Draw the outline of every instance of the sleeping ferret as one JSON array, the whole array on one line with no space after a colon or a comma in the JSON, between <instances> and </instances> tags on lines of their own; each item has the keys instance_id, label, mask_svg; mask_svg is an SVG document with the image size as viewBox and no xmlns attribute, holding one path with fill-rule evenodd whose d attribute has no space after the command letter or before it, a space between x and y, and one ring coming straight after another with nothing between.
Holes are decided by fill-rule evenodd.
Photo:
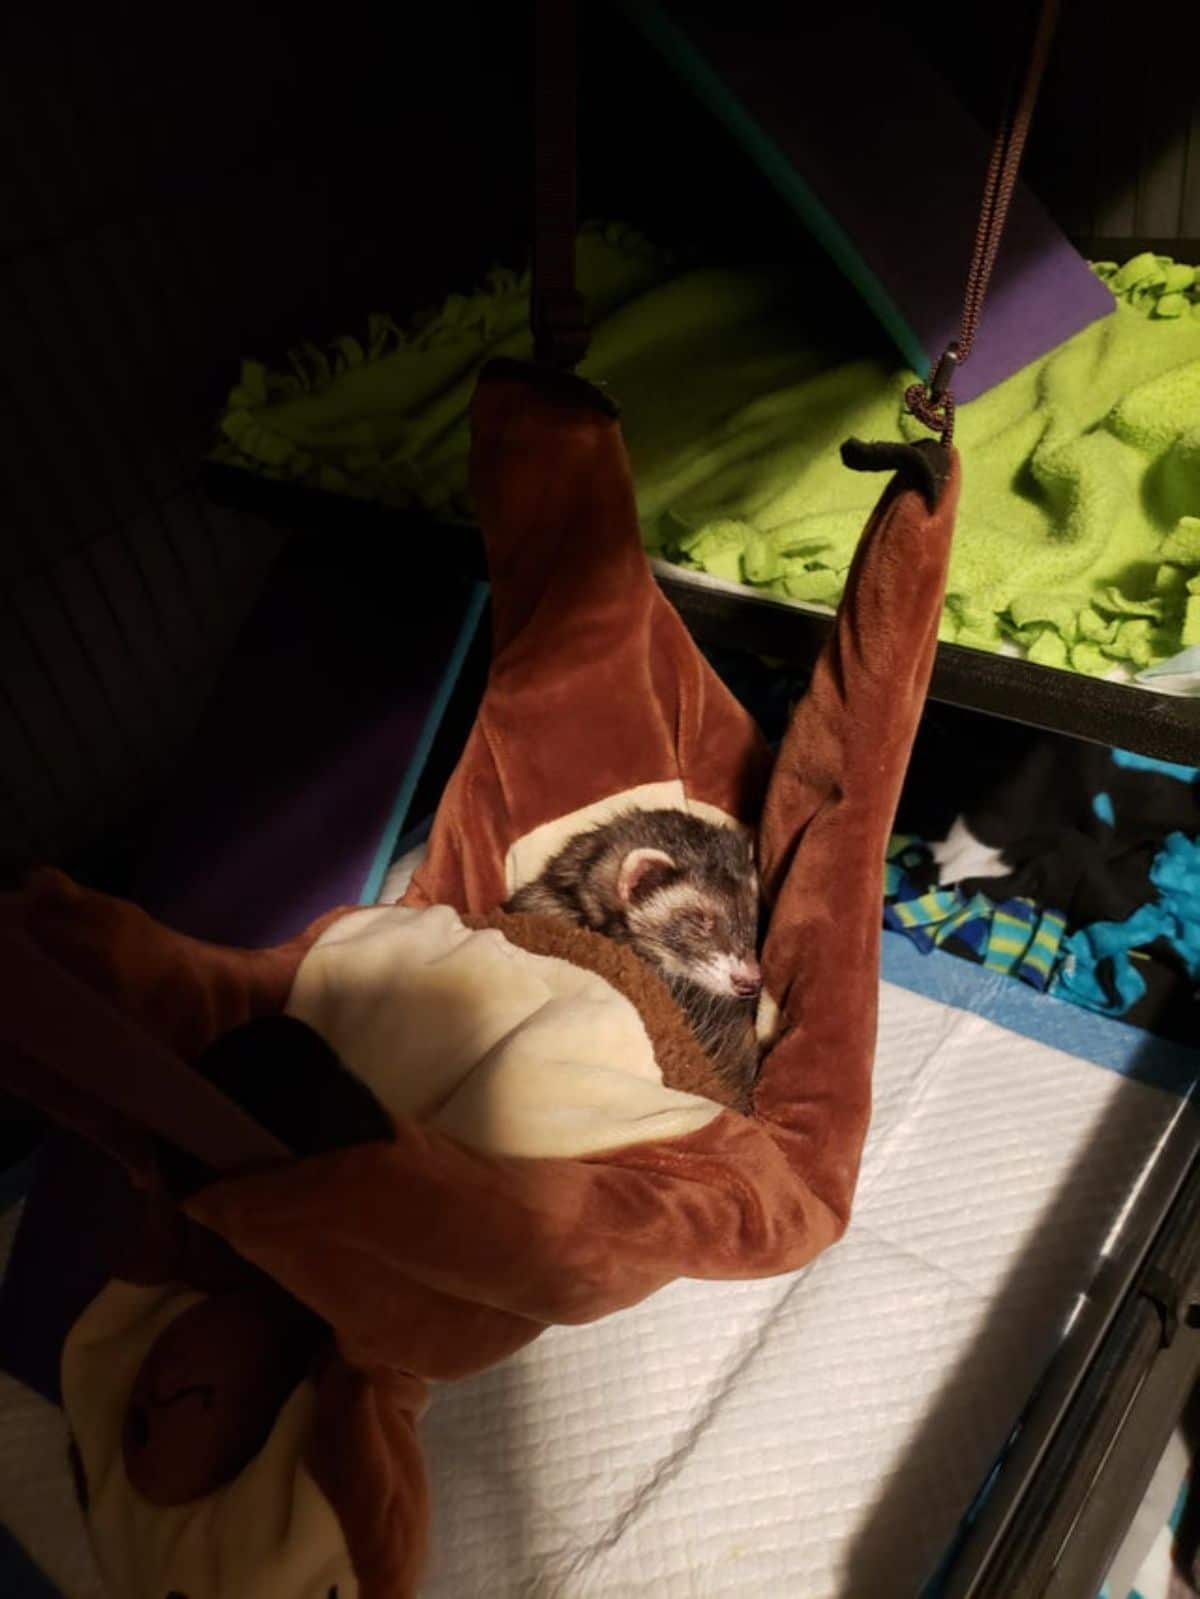
<instances>
[{"instance_id":1,"label":"sleeping ferret","mask_svg":"<svg viewBox=\"0 0 1200 1599\"><path fill-rule=\"evenodd\" d=\"M558 918L626 944L664 980L698 1040L728 1083L743 1095L757 1074L759 1056L754 1017L762 977L756 956L759 913L758 887L750 840L738 829L712 823L675 808L630 812L578 834L550 860L539 877L518 891L503 909Z\"/></svg>"}]
</instances>

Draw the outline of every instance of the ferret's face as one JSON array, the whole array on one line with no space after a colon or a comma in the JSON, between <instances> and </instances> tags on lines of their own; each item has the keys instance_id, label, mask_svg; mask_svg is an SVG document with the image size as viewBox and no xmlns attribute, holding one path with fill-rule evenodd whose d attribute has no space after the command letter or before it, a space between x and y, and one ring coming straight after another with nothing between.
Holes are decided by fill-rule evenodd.
<instances>
[{"instance_id":1,"label":"ferret's face","mask_svg":"<svg viewBox=\"0 0 1200 1599\"><path fill-rule=\"evenodd\" d=\"M620 888L631 941L641 955L669 976L687 979L716 995L750 1000L761 988L761 973L755 951L758 920L758 892L753 865L748 848L727 864L700 877L679 869L669 856L657 850L636 850L622 863Z\"/></svg>"}]
</instances>

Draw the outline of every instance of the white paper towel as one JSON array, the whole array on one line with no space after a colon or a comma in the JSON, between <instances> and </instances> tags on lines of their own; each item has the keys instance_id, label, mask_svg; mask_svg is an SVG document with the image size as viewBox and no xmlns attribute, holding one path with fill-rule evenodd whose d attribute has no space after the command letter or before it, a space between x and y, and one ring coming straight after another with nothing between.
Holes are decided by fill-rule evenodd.
<instances>
[{"instance_id":1,"label":"white paper towel","mask_svg":"<svg viewBox=\"0 0 1200 1599\"><path fill-rule=\"evenodd\" d=\"M422 1429L434 1489L435 1550L427 1593L437 1599L513 1596L712 1599L733 1594L803 1599L901 1599L919 1592L985 1475L1091 1274L1125 1200L1180 1108L1178 1098L1015 1034L972 1014L884 985L872 1128L852 1226L846 1240L799 1277L748 1284L678 1283L641 1306L588 1328L554 1329L504 1367L439 1391Z\"/></svg>"}]
</instances>

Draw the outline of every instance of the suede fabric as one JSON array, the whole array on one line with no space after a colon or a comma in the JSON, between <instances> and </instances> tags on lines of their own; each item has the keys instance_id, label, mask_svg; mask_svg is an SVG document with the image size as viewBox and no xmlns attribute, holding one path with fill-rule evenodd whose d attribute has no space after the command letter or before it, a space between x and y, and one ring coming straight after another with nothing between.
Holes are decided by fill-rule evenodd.
<instances>
[{"instance_id":1,"label":"suede fabric","mask_svg":"<svg viewBox=\"0 0 1200 1599\"><path fill-rule=\"evenodd\" d=\"M781 1022L759 1078L750 1117L726 1108L688 1137L630 1145L583 1158L504 1158L471 1148L410 1117L396 1120L392 1136L225 1178L185 1198L191 1230L223 1241L330 1329L308 1375L317 1393L305 1465L335 1511L363 1599L401 1599L417 1589L428 1507L415 1430L427 1380L461 1377L503 1358L553 1323L583 1323L633 1304L676 1277L740 1278L797 1269L838 1238L847 1222L869 1115L884 850L932 664L958 489L957 461L931 507L927 474L898 472L867 525L834 632L773 769L759 732L705 664L655 584L640 546L628 466L613 408L586 383L504 364L486 370L474 399L472 477L494 582L495 657L483 707L436 819L428 857L405 899L410 907L444 904L500 929L516 945L595 969L636 1005L663 1071L695 1094L711 1090L664 989L621 950L537 919L498 917L509 851L535 828L646 784L681 781L686 797L758 826L760 867L771 913L762 964ZM330 918L275 951L226 951L178 937L131 908L43 875L20 902L24 934L188 1061L235 1025L282 1010L303 957ZM185 1325L173 1334L172 1371L206 1359ZM188 1249L160 1252L161 1280L186 1281ZM229 1289L228 1325L261 1312ZM211 1344L218 1310L191 1318ZM221 1438L208 1437L206 1458L229 1465Z\"/></svg>"}]
</instances>

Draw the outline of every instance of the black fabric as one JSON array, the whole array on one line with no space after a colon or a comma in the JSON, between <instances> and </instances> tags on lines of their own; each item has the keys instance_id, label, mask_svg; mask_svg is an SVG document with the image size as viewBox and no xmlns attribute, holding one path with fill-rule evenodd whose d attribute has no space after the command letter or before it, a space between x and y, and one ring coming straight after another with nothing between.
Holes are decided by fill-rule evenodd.
<instances>
[{"instance_id":1,"label":"black fabric","mask_svg":"<svg viewBox=\"0 0 1200 1599\"><path fill-rule=\"evenodd\" d=\"M195 1064L196 1071L302 1158L357 1144L393 1138L393 1122L368 1088L345 1068L329 1045L306 1023L286 1015L272 1015L250 1021L215 1039ZM160 1171L167 1191L177 1196L187 1196L211 1182L212 1173L198 1161L176 1149L159 1148Z\"/></svg>"},{"instance_id":2,"label":"black fabric","mask_svg":"<svg viewBox=\"0 0 1200 1599\"><path fill-rule=\"evenodd\" d=\"M811 663L798 666L766 660L742 650L724 647L697 639L698 646L708 663L738 700L754 718L771 747L777 749L789 725L795 704L807 690L811 679Z\"/></svg>"},{"instance_id":3,"label":"black fabric","mask_svg":"<svg viewBox=\"0 0 1200 1599\"><path fill-rule=\"evenodd\" d=\"M841 453L843 464L852 470L866 472L897 473L904 484L921 493L930 511L936 508L949 476L952 459L951 452L936 439L923 439L909 444L889 441L871 442L851 439L842 444Z\"/></svg>"},{"instance_id":4,"label":"black fabric","mask_svg":"<svg viewBox=\"0 0 1200 1599\"><path fill-rule=\"evenodd\" d=\"M1097 921L1122 920L1153 896L1148 869L1170 833L1200 834L1200 793L1195 785L1162 775L1118 767L1107 749L942 708L933 708L922 726L899 812L897 829L933 841L944 839L958 816L978 840L1000 851L1012 870L1004 877L965 880L963 888L983 891L994 899L1024 896L1063 913L1072 928ZM1095 809L1098 795L1110 800L1115 824L1109 825Z\"/></svg>"},{"instance_id":5,"label":"black fabric","mask_svg":"<svg viewBox=\"0 0 1200 1599\"><path fill-rule=\"evenodd\" d=\"M899 807L895 831L933 843L945 839L956 819L961 817L976 838L1001 852L1011 868L1003 877L969 878L955 885L969 895L978 891L994 902L1026 896L1043 910L1059 910L1071 931L1098 921L1121 921L1156 896L1148 871L1170 832L1200 835L1200 797L1195 786L1163 775L1119 768L1107 749L931 702L923 718ZM1159 941L1137 963L1147 991L1123 1020L1152 1032L1193 1044L1200 1036L1197 991L1174 950ZM706 658L774 743L780 738L794 701L806 690L806 673L738 651L705 646ZM940 886L935 861L908 869L921 892ZM978 964L981 954L966 940L951 936L939 947ZM1096 796L1103 794L1111 801L1115 825L1109 827L1095 811Z\"/></svg>"},{"instance_id":6,"label":"black fabric","mask_svg":"<svg viewBox=\"0 0 1200 1599\"><path fill-rule=\"evenodd\" d=\"M300 1156L310 1156L361 1143L392 1138L394 1129L390 1118L368 1088L344 1067L333 1050L313 1029L298 1019L281 1014L250 1021L215 1040L196 1064L198 1071Z\"/></svg>"},{"instance_id":7,"label":"black fabric","mask_svg":"<svg viewBox=\"0 0 1200 1599\"><path fill-rule=\"evenodd\" d=\"M995 901L1022 896L1065 915L1069 932L1096 922L1122 921L1156 897L1149 870L1171 832L1200 836L1200 788L1171 776L1118 766L1105 748L939 706L930 707L919 735L897 818L897 830L933 842L944 840L958 817L976 839L998 851L1010 869L1004 876L967 878L954 884L967 893L980 892ZM1158 943L1138 965L1148 991L1123 1019L1156 1032L1195 1041L1197 1024L1196 989L1171 947ZM1113 822L1097 812L1097 797L1106 796Z\"/></svg>"},{"instance_id":8,"label":"black fabric","mask_svg":"<svg viewBox=\"0 0 1200 1599\"><path fill-rule=\"evenodd\" d=\"M1138 970L1146 986L1146 994L1123 1014L1122 1020L1157 1035L1194 1046L1200 1038L1200 991L1185 970L1176 951L1164 941L1158 940L1143 952L1148 958L1138 961Z\"/></svg>"}]
</instances>

